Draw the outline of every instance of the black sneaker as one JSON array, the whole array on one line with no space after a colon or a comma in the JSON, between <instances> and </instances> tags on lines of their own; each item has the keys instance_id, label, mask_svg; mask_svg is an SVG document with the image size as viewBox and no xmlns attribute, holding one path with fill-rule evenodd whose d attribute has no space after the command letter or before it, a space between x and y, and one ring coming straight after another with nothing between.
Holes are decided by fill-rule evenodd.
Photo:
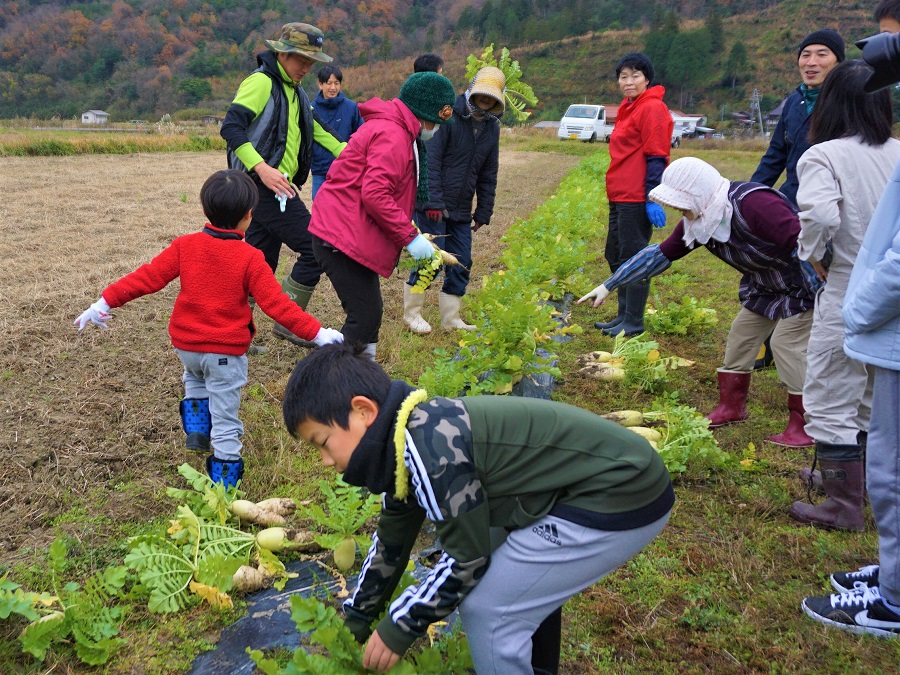
<instances>
[{"instance_id":1,"label":"black sneaker","mask_svg":"<svg viewBox=\"0 0 900 675\"><path fill-rule=\"evenodd\" d=\"M809 617L822 623L856 634L866 634L886 638L900 637L900 615L887 608L881 598L878 586L864 588L861 587L841 594L835 594L825 597L807 597L802 602L802 608Z\"/></svg>"},{"instance_id":2,"label":"black sneaker","mask_svg":"<svg viewBox=\"0 0 900 675\"><path fill-rule=\"evenodd\" d=\"M861 587L872 587L878 585L879 565L875 564L862 567L856 571L850 572L837 572L829 576L834 589L840 593L844 593Z\"/></svg>"}]
</instances>

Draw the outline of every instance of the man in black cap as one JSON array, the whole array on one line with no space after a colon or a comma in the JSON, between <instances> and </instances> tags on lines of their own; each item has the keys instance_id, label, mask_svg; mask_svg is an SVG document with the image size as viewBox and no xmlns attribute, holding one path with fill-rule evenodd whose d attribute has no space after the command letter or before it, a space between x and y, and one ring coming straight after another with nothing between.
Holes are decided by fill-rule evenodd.
<instances>
[{"instance_id":1,"label":"man in black cap","mask_svg":"<svg viewBox=\"0 0 900 675\"><path fill-rule=\"evenodd\" d=\"M846 58L843 38L833 29L822 29L812 33L803 40L797 53L799 69L803 82L784 102L781 116L773 134L767 151L750 180L773 187L783 172L787 173L785 181L779 189L791 202L795 204L798 185L796 166L800 156L811 146L807 139L811 115L822 84L829 71Z\"/></svg>"},{"instance_id":2,"label":"man in black cap","mask_svg":"<svg viewBox=\"0 0 900 675\"><path fill-rule=\"evenodd\" d=\"M809 34L800 45L797 55L802 82L795 92L785 99L779 121L772 135L769 147L750 180L773 187L782 174L786 174L785 182L778 189L796 206L796 195L799 183L796 168L798 160L810 146L808 139L811 115L822 84L829 71L846 58L843 38L833 29L822 29ZM772 364L771 349L767 338L755 365L755 370Z\"/></svg>"},{"instance_id":3,"label":"man in black cap","mask_svg":"<svg viewBox=\"0 0 900 675\"><path fill-rule=\"evenodd\" d=\"M246 233L246 241L262 251L269 266L276 272L282 243L298 254L298 258L282 284L282 288L295 303L305 310L322 273L314 257L308 228L311 215L295 189L306 182L310 171L313 142L317 143L337 157L345 145L318 117L299 83L316 62L330 63L333 59L322 51L324 33L312 25L293 22L284 25L276 39L265 41L269 49L257 55L258 68L242 82L222 124L221 136L227 141L229 168L247 171L259 189L259 203L253 210L253 219ZM302 346L313 347L276 322L273 332L276 336ZM260 348L251 345L251 353L262 352Z\"/></svg>"}]
</instances>

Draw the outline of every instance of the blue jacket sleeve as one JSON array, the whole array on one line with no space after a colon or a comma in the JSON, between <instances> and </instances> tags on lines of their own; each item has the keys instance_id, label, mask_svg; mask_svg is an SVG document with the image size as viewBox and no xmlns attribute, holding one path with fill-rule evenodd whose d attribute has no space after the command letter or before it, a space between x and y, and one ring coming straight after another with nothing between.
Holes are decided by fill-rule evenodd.
<instances>
[{"instance_id":1,"label":"blue jacket sleeve","mask_svg":"<svg viewBox=\"0 0 900 675\"><path fill-rule=\"evenodd\" d=\"M761 183L770 187L774 187L776 182L784 171L787 162L788 148L785 136L784 121L788 106L791 102L787 101L783 109L783 113L777 124L772 136L768 149L762 158L756 170L750 179L753 182Z\"/></svg>"},{"instance_id":2,"label":"blue jacket sleeve","mask_svg":"<svg viewBox=\"0 0 900 675\"><path fill-rule=\"evenodd\" d=\"M658 244L654 244L644 248L620 266L616 272L602 284L611 291L621 286L628 285L660 274L671 266L671 262L662 252Z\"/></svg>"}]
</instances>

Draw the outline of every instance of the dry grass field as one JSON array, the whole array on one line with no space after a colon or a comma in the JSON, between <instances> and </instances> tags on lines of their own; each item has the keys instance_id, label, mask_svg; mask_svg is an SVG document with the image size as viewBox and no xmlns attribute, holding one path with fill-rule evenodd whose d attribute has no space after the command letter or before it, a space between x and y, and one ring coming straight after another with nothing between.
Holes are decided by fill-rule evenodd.
<instances>
[{"instance_id":1,"label":"dry grass field","mask_svg":"<svg viewBox=\"0 0 900 675\"><path fill-rule=\"evenodd\" d=\"M22 561L49 544L60 527L89 545L104 542L103 522L140 522L164 512L161 502L165 486L180 484L175 468L187 459L177 406L183 394L180 363L170 348L166 326L178 284L114 311L108 332L91 327L80 335L71 321L98 296L106 285L154 256L175 237L203 226L198 194L204 178L224 165L221 152L49 158L4 158L0 180L5 215L0 224L0 448L0 567ZM511 151L503 154L495 221L477 235L476 277L497 257L500 236L514 219L526 215L550 194L577 157ZM270 337L271 320L257 311L260 340L271 352L250 362L250 388L284 381L303 351ZM383 284L386 298L385 343L402 328L402 281L397 275ZM309 309L326 324L339 328L343 315L325 278ZM102 512L84 513L85 504L102 504ZM388 349L379 359L389 368L392 354ZM248 453L253 453L253 430L248 427Z\"/></svg>"}]
</instances>

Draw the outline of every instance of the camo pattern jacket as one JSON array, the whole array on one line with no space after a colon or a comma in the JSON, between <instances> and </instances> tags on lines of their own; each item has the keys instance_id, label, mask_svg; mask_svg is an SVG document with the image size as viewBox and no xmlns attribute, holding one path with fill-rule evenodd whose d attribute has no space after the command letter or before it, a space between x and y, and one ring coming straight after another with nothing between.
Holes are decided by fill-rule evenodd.
<instances>
[{"instance_id":1,"label":"camo pattern jacket","mask_svg":"<svg viewBox=\"0 0 900 675\"><path fill-rule=\"evenodd\" d=\"M644 525L629 516L657 503L663 510L640 516L649 523L672 507L665 499L672 486L663 463L645 440L622 427L576 407L549 401L511 397L480 396L460 399L434 398L416 407L407 422L404 461L410 472L410 496L403 502L385 494L378 528L360 573L357 589L344 604L347 626L361 642L369 636L371 623L380 615L403 573L424 517L434 522L444 553L424 581L403 591L376 626L380 637L393 652L401 654L436 621L440 621L458 607L488 569L491 550L490 527L512 530L530 525L561 504L591 513L625 515L626 523L609 529L625 529Z\"/></svg>"}]
</instances>

